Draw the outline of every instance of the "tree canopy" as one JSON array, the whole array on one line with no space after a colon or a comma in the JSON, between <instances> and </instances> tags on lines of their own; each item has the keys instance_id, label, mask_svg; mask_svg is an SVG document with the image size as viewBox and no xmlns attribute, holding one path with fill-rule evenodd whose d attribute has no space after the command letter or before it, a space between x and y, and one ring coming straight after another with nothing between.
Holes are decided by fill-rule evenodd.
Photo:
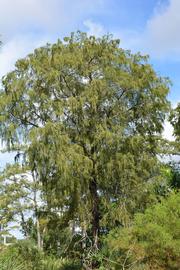
<instances>
[{"instance_id":1,"label":"tree canopy","mask_svg":"<svg viewBox=\"0 0 180 270\"><path fill-rule=\"evenodd\" d=\"M169 80L159 76L148 62L148 57L140 54L134 54L119 47L119 41L107 35L101 38L89 37L84 33L78 32L65 37L63 41L59 40L54 44L49 44L36 50L16 63L15 70L7 74L3 79L3 85L0 95L0 129L2 140L9 150L17 150L19 155L23 155L25 164L36 174L43 187L43 197L47 204L48 227L55 221L56 227L63 228L71 227L74 235L78 227L85 240L84 250L88 245L87 241L91 238L93 251L100 247L100 235L108 233L113 226L128 226L131 222L131 217L137 210L142 211L151 200L148 192L154 183L161 177L157 155L160 151L161 134L165 118L170 106L167 96L169 91ZM60 239L55 234L55 244L58 248Z\"/></svg>"}]
</instances>

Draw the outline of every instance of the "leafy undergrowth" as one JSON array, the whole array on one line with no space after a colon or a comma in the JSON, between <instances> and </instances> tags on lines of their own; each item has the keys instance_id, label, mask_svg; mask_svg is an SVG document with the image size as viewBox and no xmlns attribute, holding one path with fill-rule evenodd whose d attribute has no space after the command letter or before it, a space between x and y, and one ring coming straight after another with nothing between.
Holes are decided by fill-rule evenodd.
<instances>
[{"instance_id":1,"label":"leafy undergrowth","mask_svg":"<svg viewBox=\"0 0 180 270\"><path fill-rule=\"evenodd\" d=\"M42 252L37 249L33 242L29 241L22 241L12 246L6 247L1 247L0 254L0 270L79 270L82 268L76 262L66 259L60 258L56 258L52 256L48 256L46 255Z\"/></svg>"}]
</instances>

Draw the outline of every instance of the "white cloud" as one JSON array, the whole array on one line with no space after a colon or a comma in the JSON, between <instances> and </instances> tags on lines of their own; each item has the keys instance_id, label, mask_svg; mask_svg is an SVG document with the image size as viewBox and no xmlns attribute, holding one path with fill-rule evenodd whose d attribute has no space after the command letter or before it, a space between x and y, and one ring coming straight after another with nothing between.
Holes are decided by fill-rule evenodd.
<instances>
[{"instance_id":1,"label":"white cloud","mask_svg":"<svg viewBox=\"0 0 180 270\"><path fill-rule=\"evenodd\" d=\"M0 0L0 37L5 43L11 41L19 35L23 36L25 34L30 33L34 33L38 36L42 35L45 33L50 36L62 37L64 35L79 28L84 21L84 25L88 30L88 34L92 35L100 36L107 33L107 30L102 24L86 18L94 18L90 15L99 15L106 11L106 13L109 0L27 0ZM122 46L126 48L130 48L134 51L139 50L157 57L161 57L169 55L173 55L180 58L180 37L179 33L180 27L180 0L169 0L169 2L162 0L158 0L153 16L148 20L142 32L137 31L137 32L132 29L125 30L120 28L119 32L114 34L114 36L122 39ZM108 29L109 30L113 31L113 29Z\"/></svg>"},{"instance_id":2,"label":"white cloud","mask_svg":"<svg viewBox=\"0 0 180 270\"><path fill-rule=\"evenodd\" d=\"M104 28L100 23L96 23L91 20L87 19L89 20L86 20L83 22L84 26L88 29L87 32L88 35L93 35L98 37L104 35L106 33Z\"/></svg>"},{"instance_id":3,"label":"white cloud","mask_svg":"<svg viewBox=\"0 0 180 270\"><path fill-rule=\"evenodd\" d=\"M88 17L89 15L103 12L104 2L105 0L75 0L77 1L69 0L5 0L0 0L0 33L4 39L8 39L14 35L25 32L29 31L44 31L47 33L64 31L64 29L68 30L78 26L78 23Z\"/></svg>"},{"instance_id":4,"label":"white cloud","mask_svg":"<svg viewBox=\"0 0 180 270\"><path fill-rule=\"evenodd\" d=\"M46 38L38 40L39 39L33 39L32 37L28 37L18 36L8 42L3 46L2 47L0 53L0 78L3 76L12 69L14 68L14 65L17 59L25 57L28 53L32 52L36 47L40 47L42 45L46 44L48 40Z\"/></svg>"},{"instance_id":5,"label":"white cloud","mask_svg":"<svg viewBox=\"0 0 180 270\"><path fill-rule=\"evenodd\" d=\"M3 40L3 45L0 50L0 78L13 68L16 60L27 55L29 53L35 48L48 42L53 42L59 37L61 37L72 31L76 31L85 19L92 15L103 12L106 0L52 0L0 0L0 40ZM91 21L86 21L89 26L93 31L92 25L88 24ZM101 29L93 28L100 33ZM45 36L49 38L44 38Z\"/></svg>"},{"instance_id":6,"label":"white cloud","mask_svg":"<svg viewBox=\"0 0 180 270\"><path fill-rule=\"evenodd\" d=\"M146 30L145 28L145 33L142 38L145 40L144 44L148 49L151 52L156 56L162 57L171 55L176 56L180 55L180 37L179 33L180 29L180 0L169 0L168 5L161 5L156 8L154 14L147 23Z\"/></svg>"},{"instance_id":7,"label":"white cloud","mask_svg":"<svg viewBox=\"0 0 180 270\"><path fill-rule=\"evenodd\" d=\"M120 28L114 35L122 39L122 46L133 51L140 51L145 54L149 54L157 59L162 58L177 60L180 61L180 33L179 35L180 27L180 0L169 0L168 2L163 0L159 0L156 5L153 13L149 20L146 23L142 31L137 30L132 28L130 29L124 29Z\"/></svg>"}]
</instances>

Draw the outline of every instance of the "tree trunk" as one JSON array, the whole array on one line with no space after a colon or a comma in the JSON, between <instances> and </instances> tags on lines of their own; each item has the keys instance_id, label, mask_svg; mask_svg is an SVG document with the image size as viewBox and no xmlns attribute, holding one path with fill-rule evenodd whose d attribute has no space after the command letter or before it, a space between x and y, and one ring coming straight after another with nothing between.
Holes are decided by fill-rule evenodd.
<instances>
[{"instance_id":1,"label":"tree trunk","mask_svg":"<svg viewBox=\"0 0 180 270\"><path fill-rule=\"evenodd\" d=\"M40 226L38 217L36 217L36 223L37 237L37 245L39 249L42 249L42 243L40 230Z\"/></svg>"},{"instance_id":2,"label":"tree trunk","mask_svg":"<svg viewBox=\"0 0 180 270\"><path fill-rule=\"evenodd\" d=\"M34 182L33 199L34 209L36 221L36 225L37 239L37 246L39 249L43 249L43 242L41 236L40 227L39 218L38 211L37 190L38 190L37 187L37 175L36 177L35 172L32 172L33 182Z\"/></svg>"},{"instance_id":3,"label":"tree trunk","mask_svg":"<svg viewBox=\"0 0 180 270\"><path fill-rule=\"evenodd\" d=\"M27 224L25 220L23 212L22 211L20 212L21 218L21 222L22 226L21 224L23 231L23 233L25 237L29 237L27 228Z\"/></svg>"},{"instance_id":4,"label":"tree trunk","mask_svg":"<svg viewBox=\"0 0 180 270\"><path fill-rule=\"evenodd\" d=\"M99 225L100 221L99 206L99 199L97 187L97 183L95 179L93 179L90 183L89 189L90 189L91 198L92 202L92 210L91 208L92 214L92 229L93 243L93 247L96 251L98 249L99 245Z\"/></svg>"}]
</instances>

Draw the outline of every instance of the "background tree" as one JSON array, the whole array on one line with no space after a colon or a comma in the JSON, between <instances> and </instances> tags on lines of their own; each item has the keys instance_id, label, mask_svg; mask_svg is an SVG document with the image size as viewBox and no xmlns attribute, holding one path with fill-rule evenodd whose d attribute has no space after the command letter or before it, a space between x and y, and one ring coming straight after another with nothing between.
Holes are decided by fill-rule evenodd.
<instances>
[{"instance_id":1,"label":"background tree","mask_svg":"<svg viewBox=\"0 0 180 270\"><path fill-rule=\"evenodd\" d=\"M42 249L42 239L40 225L40 216L43 206L43 202L41 199L41 185L35 175L32 175L27 166L21 166L17 163L13 165L8 165L1 174L1 187L0 191L1 211L1 222L7 230L13 229L9 225L10 223L19 227L25 237L30 238L34 237L37 242L38 248Z\"/></svg>"},{"instance_id":2,"label":"background tree","mask_svg":"<svg viewBox=\"0 0 180 270\"><path fill-rule=\"evenodd\" d=\"M119 40L113 40L110 35L97 39L78 32L54 44L37 49L25 58L17 61L15 70L4 77L0 100L0 125L1 135L4 141L10 149L17 149L23 145L27 145L26 158L32 171L36 171L43 186L49 216L56 212L61 219L65 227L75 224L75 228L80 227L85 235L92 239L92 248L97 251L99 244L99 237L101 233L108 232L112 225L127 226L132 215L140 204L140 199L147 189L147 184L157 180L159 173L158 161L156 156L159 151L158 143L161 139L161 133L166 113L169 109L169 103L166 98L169 90L169 80L159 77L147 62L148 58L139 54L134 54L119 48ZM113 224L108 223L113 215Z\"/></svg>"},{"instance_id":3,"label":"background tree","mask_svg":"<svg viewBox=\"0 0 180 270\"><path fill-rule=\"evenodd\" d=\"M175 157L174 164L172 164L174 175L173 179L173 183L172 184L177 188L179 188L180 186L180 102L175 109L172 112L170 116L170 120L172 125L173 125L174 130L175 142L173 142L174 154L176 155Z\"/></svg>"},{"instance_id":4,"label":"background tree","mask_svg":"<svg viewBox=\"0 0 180 270\"><path fill-rule=\"evenodd\" d=\"M173 125L174 129L174 134L177 140L179 141L180 137L180 103L179 103L176 108L172 111L172 113L170 117L171 123Z\"/></svg>"}]
</instances>

